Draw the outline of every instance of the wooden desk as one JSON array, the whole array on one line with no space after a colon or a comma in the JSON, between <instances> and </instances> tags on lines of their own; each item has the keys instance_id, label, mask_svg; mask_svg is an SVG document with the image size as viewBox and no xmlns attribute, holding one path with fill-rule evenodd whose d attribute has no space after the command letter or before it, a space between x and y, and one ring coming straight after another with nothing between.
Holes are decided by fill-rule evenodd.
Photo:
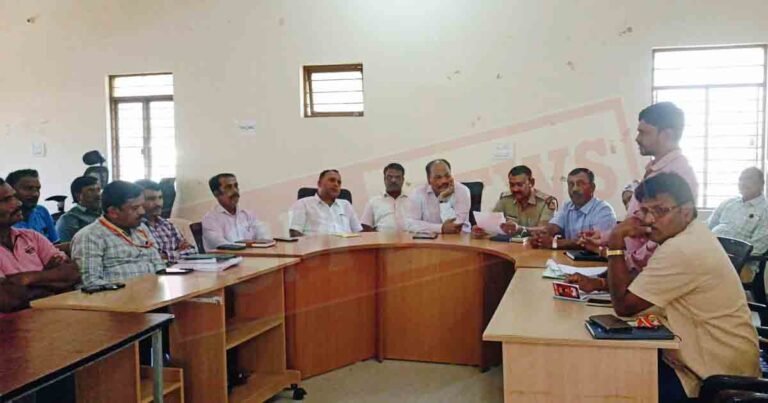
<instances>
[{"instance_id":1,"label":"wooden desk","mask_svg":"<svg viewBox=\"0 0 768 403\"><path fill-rule=\"evenodd\" d=\"M486 239L473 239L467 234L441 236L434 240L414 240L409 233L363 233L360 237L346 238L327 235L303 237L296 243L279 243L273 248L257 248L234 252L244 256L294 256L302 260L285 270L287 347L289 368L299 369L303 377L310 377L370 358L409 360L474 365L485 369L502 361L499 343L483 343L482 334L513 274L516 260L544 268L547 258L572 263L562 252L536 250L521 244L493 242Z\"/></svg>"},{"instance_id":2,"label":"wooden desk","mask_svg":"<svg viewBox=\"0 0 768 403\"><path fill-rule=\"evenodd\" d=\"M146 312L166 307L176 318L170 328L170 350L174 365L184 369L185 400L192 402L223 402L262 401L279 392L282 388L299 382L299 372L286 370L283 268L299 262L293 258L246 258L240 265L219 273L194 272L186 275L144 276L126 281L126 287L120 290L89 295L76 291L31 302L34 308L68 308L98 311ZM235 348L239 367L251 373L246 385L235 387L229 395L227 391L226 352Z\"/></svg>"},{"instance_id":3,"label":"wooden desk","mask_svg":"<svg viewBox=\"0 0 768 403\"><path fill-rule=\"evenodd\" d=\"M440 235L434 240L414 240L411 234L406 232L390 233L369 232L361 233L359 237L345 238L328 235L308 236L302 237L296 242L278 242L275 247L267 248L251 248L241 251L233 252L241 256L260 257L289 257L308 258L333 252L345 252L359 250L408 248L439 249L443 250L448 249L472 250L496 256L500 258L514 262L516 268L544 268L547 260L552 259L559 263L580 267L590 267L602 264L597 264L590 262L575 262L564 255L564 251L535 249L529 246L518 243L495 242L488 239L474 239L468 234ZM231 251L216 251L220 253L234 253Z\"/></svg>"},{"instance_id":4,"label":"wooden desk","mask_svg":"<svg viewBox=\"0 0 768 403\"><path fill-rule=\"evenodd\" d=\"M541 279L541 270L526 270L517 272L483 335L483 340L503 342L504 402L612 402L619 401L656 402L658 394L657 383L657 349L675 349L680 346L677 341L619 341L593 340L584 326L584 321L589 315L614 313L610 308L587 306L583 303L553 299L551 280Z\"/></svg>"},{"instance_id":5,"label":"wooden desk","mask_svg":"<svg viewBox=\"0 0 768 403\"><path fill-rule=\"evenodd\" d=\"M16 313L0 317L0 401L8 401L35 390L74 372L76 379L78 402L138 402L143 393L151 397L151 391L141 389L153 385L149 382L139 382L138 341L153 334L159 335L160 329L171 321L172 316L164 314L136 314L76 311L66 310L25 310ZM155 337L161 343L162 337Z\"/></svg>"}]
</instances>

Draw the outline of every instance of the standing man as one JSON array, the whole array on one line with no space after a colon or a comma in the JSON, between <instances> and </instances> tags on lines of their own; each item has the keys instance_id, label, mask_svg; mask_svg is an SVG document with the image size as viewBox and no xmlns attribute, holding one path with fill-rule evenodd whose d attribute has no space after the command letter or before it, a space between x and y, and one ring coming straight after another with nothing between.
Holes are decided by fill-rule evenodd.
<instances>
[{"instance_id":1,"label":"standing man","mask_svg":"<svg viewBox=\"0 0 768 403\"><path fill-rule=\"evenodd\" d=\"M202 221L203 233L203 246L208 251L214 250L220 245L229 244L242 240L271 239L271 232L268 226L257 218L252 212L238 207L240 197L238 180L233 173L221 173L212 177L209 181L209 188L219 204L204 216Z\"/></svg>"},{"instance_id":2,"label":"standing man","mask_svg":"<svg viewBox=\"0 0 768 403\"><path fill-rule=\"evenodd\" d=\"M470 190L452 177L450 163L444 159L436 159L428 163L425 167L428 183L417 188L411 192L408 216L406 222L409 232L430 232L448 234L453 234L470 231L469 213L471 206Z\"/></svg>"},{"instance_id":3,"label":"standing man","mask_svg":"<svg viewBox=\"0 0 768 403\"><path fill-rule=\"evenodd\" d=\"M159 184L150 180L140 180L135 183L143 189L144 203L143 202L144 214L141 222L146 225L156 242L156 246L162 258L170 263L175 263L183 256L194 254L197 252L195 247L185 240L179 230L168 220L161 216L163 205L163 195Z\"/></svg>"},{"instance_id":4,"label":"standing man","mask_svg":"<svg viewBox=\"0 0 768 403\"><path fill-rule=\"evenodd\" d=\"M97 178L90 176L83 176L75 179L72 183L70 188L73 199L76 204L56 222L56 229L59 234L61 242L70 242L76 233L81 229L97 220L102 215L101 206L101 188Z\"/></svg>"},{"instance_id":5,"label":"standing man","mask_svg":"<svg viewBox=\"0 0 768 403\"><path fill-rule=\"evenodd\" d=\"M291 236L299 236L315 234L325 234L361 232L363 228L352 206L348 201L338 198L341 190L342 181L339 172L333 169L321 171L317 184L318 188L316 195L297 200L291 208L290 213L289 227Z\"/></svg>"},{"instance_id":6,"label":"standing man","mask_svg":"<svg viewBox=\"0 0 768 403\"><path fill-rule=\"evenodd\" d=\"M408 196L402 193L402 189L404 181L404 167L397 163L391 163L385 167L383 172L385 188L385 192L370 199L365 207L361 222L365 231L383 231L394 232L406 230L406 226L405 221L408 209Z\"/></svg>"},{"instance_id":7,"label":"standing man","mask_svg":"<svg viewBox=\"0 0 768 403\"><path fill-rule=\"evenodd\" d=\"M563 205L546 226L544 230L537 231L531 239L531 243L534 248L569 249L583 249L578 243L580 235L586 231L599 231L607 234L616 224L616 216L612 207L606 202L595 197L594 193L596 189L594 172L586 168L575 168L568 174L567 181L570 200Z\"/></svg>"},{"instance_id":8,"label":"standing man","mask_svg":"<svg viewBox=\"0 0 768 403\"><path fill-rule=\"evenodd\" d=\"M120 281L145 274L151 274L165 268L165 264L162 260L156 248L156 242L149 230L141 221L144 214L143 203L143 188L131 183L122 181L114 181L105 186L102 193L102 204L103 216L77 233L72 242L72 256L81 270L84 286Z\"/></svg>"},{"instance_id":9,"label":"standing man","mask_svg":"<svg viewBox=\"0 0 768 403\"><path fill-rule=\"evenodd\" d=\"M708 220L708 226L715 235L737 239L753 244L753 255L763 255L768 249L768 204L763 194L765 183L763 171L755 167L744 169L738 180L739 196L727 200L720 204ZM747 282L752 281L753 274L757 268L752 262L745 266L752 270L741 270L742 281Z\"/></svg>"},{"instance_id":10,"label":"standing man","mask_svg":"<svg viewBox=\"0 0 768 403\"><path fill-rule=\"evenodd\" d=\"M698 194L698 183L694 172L679 146L684 127L684 112L671 102L662 102L651 105L639 113L636 141L641 155L646 156L652 156L653 160L646 165L644 180L661 173L675 173L684 179L690 188L695 201ZM658 245L646 237L641 236L627 239L627 262L633 270L641 270L647 263ZM637 213L640 204L634 197L629 201L627 217L631 217Z\"/></svg>"},{"instance_id":11,"label":"standing man","mask_svg":"<svg viewBox=\"0 0 768 403\"><path fill-rule=\"evenodd\" d=\"M18 198L22 203L22 209L23 219L16 224L14 228L25 229L32 229L44 235L50 242L55 243L59 242L59 236L56 230L54 222L51 215L45 207L38 204L41 186L38 171L31 169L24 169L15 171L9 174L6 181L16 192Z\"/></svg>"},{"instance_id":12,"label":"standing man","mask_svg":"<svg viewBox=\"0 0 768 403\"><path fill-rule=\"evenodd\" d=\"M717 239L704 224L696 219L695 199L685 179L674 173L660 173L643 181L636 193L639 213L626 219L613 230L608 240L608 284L614 309L617 315L627 317L636 315L653 306L661 307L666 314L661 319L680 340L680 350L662 350L662 359L658 362L659 402L676 402L698 396L702 380L715 374L760 377L758 340L744 292L733 266ZM623 256L627 250L626 238L643 235L659 246L645 268L634 277Z\"/></svg>"},{"instance_id":13,"label":"standing man","mask_svg":"<svg viewBox=\"0 0 768 403\"><path fill-rule=\"evenodd\" d=\"M504 213L507 223L501 227L507 235L514 235L526 232L529 227L543 227L548 224L557 208L557 199L535 189L535 180L529 167L522 165L512 167L508 174L509 192L504 192L492 211Z\"/></svg>"},{"instance_id":14,"label":"standing man","mask_svg":"<svg viewBox=\"0 0 768 403\"><path fill-rule=\"evenodd\" d=\"M22 204L16 197L16 191L0 178L0 312L9 312L25 308L31 300L69 290L81 280L78 268L71 262L41 234L33 230L16 228L12 226L22 219Z\"/></svg>"}]
</instances>

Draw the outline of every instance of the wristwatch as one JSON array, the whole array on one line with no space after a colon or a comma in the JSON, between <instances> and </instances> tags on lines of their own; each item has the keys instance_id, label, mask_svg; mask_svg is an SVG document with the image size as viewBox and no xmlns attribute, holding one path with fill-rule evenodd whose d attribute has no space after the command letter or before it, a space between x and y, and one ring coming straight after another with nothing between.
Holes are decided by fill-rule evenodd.
<instances>
[{"instance_id":1,"label":"wristwatch","mask_svg":"<svg viewBox=\"0 0 768 403\"><path fill-rule=\"evenodd\" d=\"M616 256L624 256L625 254L625 250L621 249L611 250L613 249L607 249L605 253L606 258L607 257Z\"/></svg>"}]
</instances>

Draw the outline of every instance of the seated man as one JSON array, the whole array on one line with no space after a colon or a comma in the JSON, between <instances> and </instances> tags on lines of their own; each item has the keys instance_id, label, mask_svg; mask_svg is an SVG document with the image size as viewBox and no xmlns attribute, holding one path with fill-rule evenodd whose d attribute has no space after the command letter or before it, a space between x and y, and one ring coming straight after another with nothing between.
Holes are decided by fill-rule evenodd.
<instances>
[{"instance_id":1,"label":"seated man","mask_svg":"<svg viewBox=\"0 0 768 403\"><path fill-rule=\"evenodd\" d=\"M80 280L79 270L41 234L31 230L12 228L14 224L22 219L22 203L16 198L14 189L0 179L0 311L5 313L25 308L31 300L72 289Z\"/></svg>"},{"instance_id":2,"label":"seated man","mask_svg":"<svg viewBox=\"0 0 768 403\"><path fill-rule=\"evenodd\" d=\"M715 374L760 377L758 341L742 286L731 262L716 238L703 223L696 220L697 214L693 193L685 180L675 173L660 173L643 181L635 195L640 205L638 214L623 221L610 234L608 244L608 282L614 309L619 316L633 316L653 306L664 309L665 317L661 319L679 339L680 350L663 350L659 366L659 402L674 402L698 396L702 379ZM659 245L645 268L632 281L629 267L623 256L626 249L626 237L646 236Z\"/></svg>"},{"instance_id":3,"label":"seated man","mask_svg":"<svg viewBox=\"0 0 768 403\"><path fill-rule=\"evenodd\" d=\"M718 236L733 238L747 242L753 245L753 255L763 255L768 249L768 205L762 191L765 183L763 171L755 167L745 169L741 174L738 183L740 196L729 199L720 204L708 220L708 225L714 234ZM751 263L747 265L751 270L741 270L742 281L747 282L751 281L757 266Z\"/></svg>"},{"instance_id":4,"label":"seated man","mask_svg":"<svg viewBox=\"0 0 768 403\"><path fill-rule=\"evenodd\" d=\"M576 168L568 174L567 181L570 200L563 205L542 231L537 231L531 239L532 246L536 248L569 249L582 249L579 243L579 236L582 232L596 230L607 234L616 224L616 216L612 207L606 202L594 197L596 186L594 180L594 173L587 168ZM558 240L561 236L564 239Z\"/></svg>"},{"instance_id":5,"label":"seated man","mask_svg":"<svg viewBox=\"0 0 768 403\"><path fill-rule=\"evenodd\" d=\"M219 204L206 213L202 221L203 233L203 246L208 251L214 250L220 245L229 244L242 240L271 239L271 232L268 226L257 218L252 212L238 207L240 197L239 192L239 185L234 174L222 173L212 177L209 181L209 187Z\"/></svg>"},{"instance_id":6,"label":"seated man","mask_svg":"<svg viewBox=\"0 0 768 403\"><path fill-rule=\"evenodd\" d=\"M391 163L385 167L383 172L384 176L385 192L369 199L361 219L361 223L365 231L388 231L393 232L406 230L405 219L408 209L408 196L402 193L402 188L404 181L404 167L397 163Z\"/></svg>"},{"instance_id":7,"label":"seated man","mask_svg":"<svg viewBox=\"0 0 768 403\"><path fill-rule=\"evenodd\" d=\"M14 228L25 229L31 229L44 235L50 242L55 243L59 242L59 237L52 216L44 206L38 204L41 186L38 171L31 169L24 169L15 171L9 174L5 181L15 189L18 198L22 203L22 209L23 219L16 224Z\"/></svg>"},{"instance_id":8,"label":"seated man","mask_svg":"<svg viewBox=\"0 0 768 403\"><path fill-rule=\"evenodd\" d=\"M62 242L70 242L76 233L81 229L95 221L101 216L101 188L96 177L89 176L83 176L75 179L72 183L70 188L73 199L76 204L56 222L56 228Z\"/></svg>"},{"instance_id":9,"label":"seated man","mask_svg":"<svg viewBox=\"0 0 768 403\"><path fill-rule=\"evenodd\" d=\"M143 188L131 183L122 181L114 181L105 186L102 193L102 206L103 216L77 233L72 242L72 257L81 269L83 284L87 286L120 281L145 274L152 274L166 267L155 247L156 243L149 230L141 221L143 214Z\"/></svg>"},{"instance_id":10,"label":"seated man","mask_svg":"<svg viewBox=\"0 0 768 403\"><path fill-rule=\"evenodd\" d=\"M507 224L501 227L509 236L528 232L527 229L531 227L543 227L548 224L557 208L557 201L554 197L534 189L535 180L532 176L532 171L526 165L520 165L512 168L508 174L509 192L504 192L492 211L496 212L502 212L507 220Z\"/></svg>"},{"instance_id":11,"label":"seated man","mask_svg":"<svg viewBox=\"0 0 768 403\"><path fill-rule=\"evenodd\" d=\"M341 190L341 176L337 170L324 170L320 175L317 183L318 189L315 195L297 200L291 208L289 229L291 236L299 236L317 234L325 234L359 232L363 229L357 216L352 206L348 201L338 198Z\"/></svg>"},{"instance_id":12,"label":"seated man","mask_svg":"<svg viewBox=\"0 0 768 403\"><path fill-rule=\"evenodd\" d=\"M170 221L165 219L160 216L163 208L163 197L159 183L150 180L140 180L135 183L143 189L144 203L143 202L144 216L141 222L146 225L156 242L156 246L162 258L170 263L174 263L178 261L180 257L197 253L196 248L184 239L181 233Z\"/></svg>"},{"instance_id":13,"label":"seated man","mask_svg":"<svg viewBox=\"0 0 768 403\"><path fill-rule=\"evenodd\" d=\"M444 159L436 159L426 164L426 171L428 183L418 187L411 192L408 215L406 221L407 229L411 232L429 232L451 234L470 231L469 213L471 205L470 190L465 186L452 178L450 163Z\"/></svg>"}]
</instances>

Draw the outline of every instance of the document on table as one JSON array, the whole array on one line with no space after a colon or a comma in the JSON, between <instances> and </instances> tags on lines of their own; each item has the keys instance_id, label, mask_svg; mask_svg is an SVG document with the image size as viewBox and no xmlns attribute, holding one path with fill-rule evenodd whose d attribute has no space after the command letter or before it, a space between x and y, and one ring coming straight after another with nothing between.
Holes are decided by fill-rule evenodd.
<instances>
[{"instance_id":1,"label":"document on table","mask_svg":"<svg viewBox=\"0 0 768 403\"><path fill-rule=\"evenodd\" d=\"M578 273L590 277L595 277L603 273L607 270L607 266L595 267L577 267L566 265L556 263L553 259L548 259L546 263L546 268L542 275L543 278L561 279L571 274Z\"/></svg>"},{"instance_id":2,"label":"document on table","mask_svg":"<svg viewBox=\"0 0 768 403\"><path fill-rule=\"evenodd\" d=\"M506 222L503 212L479 212L475 211L477 212L473 212L477 225L487 233L493 235L502 234L502 229L501 231L500 225Z\"/></svg>"}]
</instances>

